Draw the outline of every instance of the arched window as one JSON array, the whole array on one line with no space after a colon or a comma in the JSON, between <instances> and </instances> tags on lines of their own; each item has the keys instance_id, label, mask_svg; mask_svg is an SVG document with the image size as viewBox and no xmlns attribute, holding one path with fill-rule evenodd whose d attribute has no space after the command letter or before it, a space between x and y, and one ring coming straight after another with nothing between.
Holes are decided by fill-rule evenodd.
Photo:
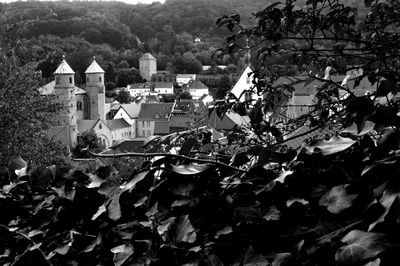
<instances>
[{"instance_id":1,"label":"arched window","mask_svg":"<svg viewBox=\"0 0 400 266\"><path fill-rule=\"evenodd\" d=\"M102 82L102 80L100 76L99 78L99 82Z\"/></svg>"},{"instance_id":2,"label":"arched window","mask_svg":"<svg viewBox=\"0 0 400 266\"><path fill-rule=\"evenodd\" d=\"M77 104L77 110L80 110L78 111L83 110L83 105L82 101L78 101Z\"/></svg>"},{"instance_id":3,"label":"arched window","mask_svg":"<svg viewBox=\"0 0 400 266\"><path fill-rule=\"evenodd\" d=\"M99 129L102 129L102 124L100 122L99 127Z\"/></svg>"}]
</instances>

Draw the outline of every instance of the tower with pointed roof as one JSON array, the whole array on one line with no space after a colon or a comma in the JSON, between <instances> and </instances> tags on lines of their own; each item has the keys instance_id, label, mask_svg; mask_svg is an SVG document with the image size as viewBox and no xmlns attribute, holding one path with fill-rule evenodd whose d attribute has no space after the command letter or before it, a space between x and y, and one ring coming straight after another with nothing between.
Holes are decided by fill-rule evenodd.
<instances>
[{"instance_id":1,"label":"tower with pointed roof","mask_svg":"<svg viewBox=\"0 0 400 266\"><path fill-rule=\"evenodd\" d=\"M98 64L94 57L92 62L85 72L86 76L86 91L89 99L89 119L94 120L99 118L103 120L107 119L106 118L105 105L105 94L104 75L104 71Z\"/></svg>"},{"instance_id":2,"label":"tower with pointed roof","mask_svg":"<svg viewBox=\"0 0 400 266\"><path fill-rule=\"evenodd\" d=\"M62 61L54 73L55 78L55 82L54 93L57 101L61 104L62 108L55 116L54 120L55 126L64 127L68 130L68 138L66 142L70 147L74 147L77 143L77 113L76 100L74 80L74 75L75 73L65 60L65 56L64 55Z\"/></svg>"},{"instance_id":3,"label":"tower with pointed roof","mask_svg":"<svg viewBox=\"0 0 400 266\"><path fill-rule=\"evenodd\" d=\"M156 58L149 53L145 53L139 60L139 69L141 77L147 81L151 81L151 79L152 75L157 73L157 62Z\"/></svg>"}]
</instances>

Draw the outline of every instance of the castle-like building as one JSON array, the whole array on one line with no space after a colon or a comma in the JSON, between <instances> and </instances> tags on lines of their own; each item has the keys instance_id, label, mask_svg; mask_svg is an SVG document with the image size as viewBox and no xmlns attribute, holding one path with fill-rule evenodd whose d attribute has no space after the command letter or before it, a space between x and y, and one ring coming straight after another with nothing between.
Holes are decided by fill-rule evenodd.
<instances>
[{"instance_id":1,"label":"castle-like building","mask_svg":"<svg viewBox=\"0 0 400 266\"><path fill-rule=\"evenodd\" d=\"M42 95L48 95L55 98L55 101L61 105L62 109L53 114L53 124L48 132L49 136L72 148L76 146L78 142L78 135L93 129L106 147L111 146L113 141L121 138L126 139L133 138L135 134L133 125L129 124L123 119L106 120L107 108L105 101L105 94L104 71L98 64L94 58L92 62L85 72L86 83L85 90L75 86L74 77L75 73L64 58L54 73L55 80L39 89Z\"/></svg>"}]
</instances>

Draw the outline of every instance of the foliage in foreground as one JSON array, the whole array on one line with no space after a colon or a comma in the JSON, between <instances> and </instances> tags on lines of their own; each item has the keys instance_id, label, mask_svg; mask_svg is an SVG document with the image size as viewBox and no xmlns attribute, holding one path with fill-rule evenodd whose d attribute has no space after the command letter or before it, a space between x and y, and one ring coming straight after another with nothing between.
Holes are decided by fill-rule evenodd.
<instances>
[{"instance_id":1,"label":"foliage in foreground","mask_svg":"<svg viewBox=\"0 0 400 266\"><path fill-rule=\"evenodd\" d=\"M231 167L222 162L196 163L194 159L170 155L146 161L130 180L121 184L118 174L112 167L101 167L93 174L80 169L67 170L54 167L29 171L17 170L14 179L0 189L1 265L25 265L28 261L33 265L86 265L374 265L389 265L399 248L400 212L398 170L400 161L399 152L385 149L393 145L390 137L383 137L374 144L366 130L361 137L356 129L348 131L346 137L340 136L313 142L291 157L265 148L255 148L242 152L232 152ZM23 162L15 160L13 170L25 167Z\"/></svg>"}]
</instances>

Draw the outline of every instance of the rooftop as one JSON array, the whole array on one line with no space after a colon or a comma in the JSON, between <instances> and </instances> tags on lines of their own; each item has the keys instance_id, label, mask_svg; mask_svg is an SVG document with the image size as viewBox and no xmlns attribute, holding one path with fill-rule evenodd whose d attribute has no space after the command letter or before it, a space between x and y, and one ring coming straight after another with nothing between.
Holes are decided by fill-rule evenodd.
<instances>
[{"instance_id":1,"label":"rooftop","mask_svg":"<svg viewBox=\"0 0 400 266\"><path fill-rule=\"evenodd\" d=\"M62 61L56 70L53 74L62 74L60 75L67 74L75 74L75 73L65 60L65 58L64 56Z\"/></svg>"},{"instance_id":2,"label":"rooftop","mask_svg":"<svg viewBox=\"0 0 400 266\"><path fill-rule=\"evenodd\" d=\"M101 73L105 73L104 71L98 64L95 60L94 58L93 60L90 66L89 66L85 72L87 74Z\"/></svg>"},{"instance_id":3,"label":"rooftop","mask_svg":"<svg viewBox=\"0 0 400 266\"><path fill-rule=\"evenodd\" d=\"M121 118L117 119L114 119L105 121L107 122L107 126L112 130L117 130L119 129L131 127L131 125L126 122L125 119Z\"/></svg>"},{"instance_id":4,"label":"rooftop","mask_svg":"<svg viewBox=\"0 0 400 266\"><path fill-rule=\"evenodd\" d=\"M156 60L156 58L152 55L150 53L147 53L143 54L143 56L138 60Z\"/></svg>"},{"instance_id":5,"label":"rooftop","mask_svg":"<svg viewBox=\"0 0 400 266\"><path fill-rule=\"evenodd\" d=\"M170 112L171 114L173 103L143 103L141 106L140 112L139 113L138 120L144 120L163 121L168 121L169 117Z\"/></svg>"}]
</instances>

